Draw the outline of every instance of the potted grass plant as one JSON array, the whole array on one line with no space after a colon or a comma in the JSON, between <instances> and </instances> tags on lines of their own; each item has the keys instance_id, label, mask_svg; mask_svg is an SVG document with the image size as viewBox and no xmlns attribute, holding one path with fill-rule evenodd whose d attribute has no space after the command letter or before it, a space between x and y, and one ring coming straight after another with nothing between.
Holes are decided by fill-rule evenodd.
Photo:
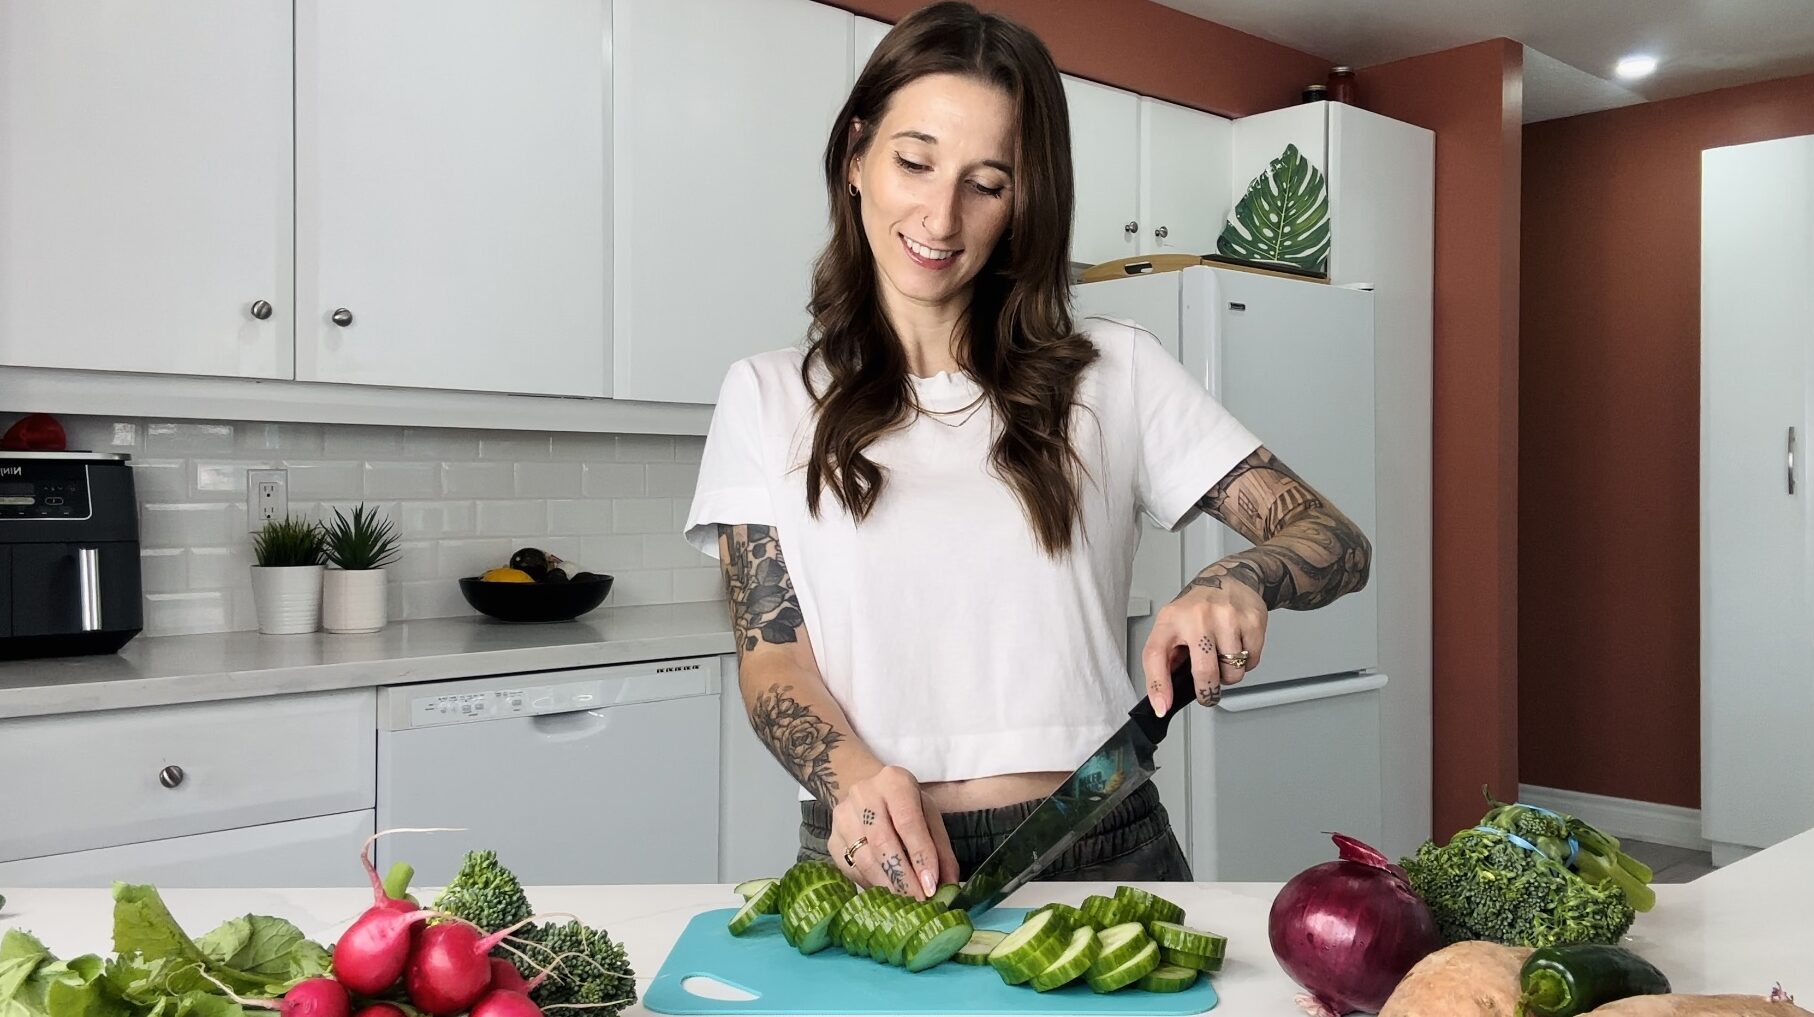
<instances>
[{"instance_id":1,"label":"potted grass plant","mask_svg":"<svg viewBox=\"0 0 1814 1017\"><path fill-rule=\"evenodd\" d=\"M381 630L387 622L387 596L385 567L395 561L399 551L396 529L377 509L368 509L362 502L349 517L336 508L333 519L323 524L324 554L329 566L324 575L323 627L331 633L363 633Z\"/></svg>"},{"instance_id":2,"label":"potted grass plant","mask_svg":"<svg viewBox=\"0 0 1814 1017\"><path fill-rule=\"evenodd\" d=\"M268 634L314 633L321 625L323 586L323 540L320 528L313 522L287 516L282 519L268 519L254 537L255 564L250 568L259 631Z\"/></svg>"}]
</instances>

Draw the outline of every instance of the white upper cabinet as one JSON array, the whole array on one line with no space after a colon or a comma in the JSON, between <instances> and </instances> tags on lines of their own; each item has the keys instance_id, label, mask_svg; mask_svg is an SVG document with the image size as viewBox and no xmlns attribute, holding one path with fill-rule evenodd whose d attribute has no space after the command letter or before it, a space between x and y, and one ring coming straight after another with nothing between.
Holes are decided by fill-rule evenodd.
<instances>
[{"instance_id":1,"label":"white upper cabinet","mask_svg":"<svg viewBox=\"0 0 1814 1017\"><path fill-rule=\"evenodd\" d=\"M1207 113L1143 96L1139 101L1140 227L1136 253L1213 254L1229 205L1233 122Z\"/></svg>"},{"instance_id":2,"label":"white upper cabinet","mask_svg":"<svg viewBox=\"0 0 1814 1017\"><path fill-rule=\"evenodd\" d=\"M178 4L123 4L106 0L5 0L0 3L0 365L287 379L291 366L291 21L288 3L200 0Z\"/></svg>"},{"instance_id":3,"label":"white upper cabinet","mask_svg":"<svg viewBox=\"0 0 1814 1017\"><path fill-rule=\"evenodd\" d=\"M611 44L608 0L548 0L504 5L481 0L297 0L297 377L302 380L585 396L607 395L610 284L607 157Z\"/></svg>"},{"instance_id":4,"label":"white upper cabinet","mask_svg":"<svg viewBox=\"0 0 1814 1017\"><path fill-rule=\"evenodd\" d=\"M893 26L887 23L867 18L855 17L852 51L852 71L851 80L853 84L867 63L870 56Z\"/></svg>"},{"instance_id":5,"label":"white upper cabinet","mask_svg":"<svg viewBox=\"0 0 1814 1017\"><path fill-rule=\"evenodd\" d=\"M827 237L826 187L820 167L832 120L849 92L853 49L853 15L806 0L616 0L614 200L615 298L615 396L621 399L713 403L729 364L747 355L795 345L805 338L812 266Z\"/></svg>"},{"instance_id":6,"label":"white upper cabinet","mask_svg":"<svg viewBox=\"0 0 1814 1017\"><path fill-rule=\"evenodd\" d=\"M1139 95L1067 76L1062 80L1069 108L1075 187L1075 208L1071 260L1076 263L1095 264L1140 253L1139 189Z\"/></svg>"}]
</instances>

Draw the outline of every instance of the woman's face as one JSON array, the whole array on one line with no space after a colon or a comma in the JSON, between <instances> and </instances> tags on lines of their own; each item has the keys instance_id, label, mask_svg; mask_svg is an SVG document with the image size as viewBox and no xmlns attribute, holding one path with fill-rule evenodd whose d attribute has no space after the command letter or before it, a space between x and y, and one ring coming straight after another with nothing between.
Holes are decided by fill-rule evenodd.
<instances>
[{"instance_id":1,"label":"woman's face","mask_svg":"<svg viewBox=\"0 0 1814 1017\"><path fill-rule=\"evenodd\" d=\"M895 92L880 124L859 126L870 135L868 146L852 166L849 181L859 189L861 220L879 270L881 286L910 302L936 306L967 298L971 284L1009 225L1013 203L1013 112L1010 98L997 88L969 77L940 74L921 77Z\"/></svg>"}]
</instances>

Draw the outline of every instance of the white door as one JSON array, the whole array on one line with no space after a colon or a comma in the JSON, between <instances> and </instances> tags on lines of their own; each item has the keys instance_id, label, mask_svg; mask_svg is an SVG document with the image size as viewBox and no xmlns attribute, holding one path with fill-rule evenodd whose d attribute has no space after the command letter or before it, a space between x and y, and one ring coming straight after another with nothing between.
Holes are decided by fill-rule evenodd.
<instances>
[{"instance_id":1,"label":"white door","mask_svg":"<svg viewBox=\"0 0 1814 1017\"><path fill-rule=\"evenodd\" d=\"M1142 248L1138 241L1141 225L1139 221L1139 97L1132 93L1067 76L1062 81L1069 109L1075 189L1075 207L1071 261L1090 265L1136 255Z\"/></svg>"},{"instance_id":2,"label":"white door","mask_svg":"<svg viewBox=\"0 0 1814 1017\"><path fill-rule=\"evenodd\" d=\"M1229 197L1233 124L1227 119L1143 96L1139 101L1141 227L1139 231L1139 253L1211 254L1231 204Z\"/></svg>"},{"instance_id":3,"label":"white door","mask_svg":"<svg viewBox=\"0 0 1814 1017\"><path fill-rule=\"evenodd\" d=\"M834 115L848 96L852 61L852 15L808 0L617 0L614 6L616 133L613 168L615 291L614 397L625 399L708 404L714 401L729 364L754 353L793 346L806 337L811 270L827 236L826 186L820 164Z\"/></svg>"},{"instance_id":4,"label":"white door","mask_svg":"<svg viewBox=\"0 0 1814 1017\"><path fill-rule=\"evenodd\" d=\"M1702 599L1703 832L1715 844L1766 847L1814 825L1814 742L1806 734L1814 715L1814 605L1808 594L1814 551L1806 462L1814 402L1814 281L1814 136L1705 151L1702 176ZM1790 467L1790 428L1795 431L1794 466Z\"/></svg>"},{"instance_id":5,"label":"white door","mask_svg":"<svg viewBox=\"0 0 1814 1017\"><path fill-rule=\"evenodd\" d=\"M8 0L0 5L0 320L0 365L271 378L290 378L293 313L291 290L291 21L289 4L207 0L176 4L124 4L102 0Z\"/></svg>"},{"instance_id":6,"label":"white door","mask_svg":"<svg viewBox=\"0 0 1814 1017\"><path fill-rule=\"evenodd\" d=\"M355 860L363 843L374 831L374 812L366 810L0 863L0 887L110 887L114 882L151 883L164 888L350 887L370 884Z\"/></svg>"},{"instance_id":7,"label":"white door","mask_svg":"<svg viewBox=\"0 0 1814 1017\"><path fill-rule=\"evenodd\" d=\"M861 73L872 53L893 26L887 23L858 16L854 21L852 56L852 84Z\"/></svg>"},{"instance_id":8,"label":"white door","mask_svg":"<svg viewBox=\"0 0 1814 1017\"><path fill-rule=\"evenodd\" d=\"M303 380L582 396L607 395L609 292L606 149L609 126L609 0L555 0L502 4L473 0L297 0L297 377Z\"/></svg>"}]
</instances>

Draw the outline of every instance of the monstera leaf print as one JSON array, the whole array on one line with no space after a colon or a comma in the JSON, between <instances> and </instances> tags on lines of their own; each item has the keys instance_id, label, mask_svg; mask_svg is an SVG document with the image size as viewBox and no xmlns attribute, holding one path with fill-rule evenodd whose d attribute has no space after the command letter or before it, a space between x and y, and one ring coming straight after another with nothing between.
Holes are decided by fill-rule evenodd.
<instances>
[{"instance_id":1,"label":"monstera leaf print","mask_svg":"<svg viewBox=\"0 0 1814 1017\"><path fill-rule=\"evenodd\" d=\"M1326 183L1323 174L1293 145L1288 145L1281 156L1271 162L1267 171L1254 179L1237 205L1216 246L1220 254L1243 261L1280 264L1318 273L1323 272L1330 246L1330 227Z\"/></svg>"}]
</instances>

